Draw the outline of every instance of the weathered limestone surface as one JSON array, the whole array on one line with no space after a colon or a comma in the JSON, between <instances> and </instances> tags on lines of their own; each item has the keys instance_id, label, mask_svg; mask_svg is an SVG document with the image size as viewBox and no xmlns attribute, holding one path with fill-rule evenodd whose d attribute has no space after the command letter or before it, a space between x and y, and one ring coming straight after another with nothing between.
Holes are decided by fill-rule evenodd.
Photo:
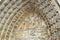
<instances>
[{"instance_id":1,"label":"weathered limestone surface","mask_svg":"<svg viewBox=\"0 0 60 40\"><path fill-rule=\"evenodd\" d=\"M60 40L60 7L56 0L4 0L0 1L0 40Z\"/></svg>"}]
</instances>

